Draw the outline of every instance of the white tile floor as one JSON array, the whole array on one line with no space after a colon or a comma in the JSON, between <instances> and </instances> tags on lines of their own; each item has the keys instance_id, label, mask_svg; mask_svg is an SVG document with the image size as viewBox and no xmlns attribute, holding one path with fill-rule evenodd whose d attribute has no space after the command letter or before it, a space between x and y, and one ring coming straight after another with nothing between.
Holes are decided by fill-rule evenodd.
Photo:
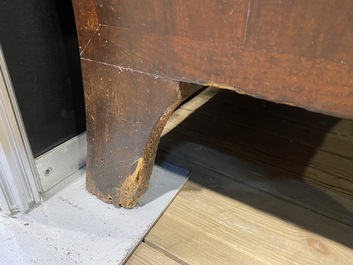
<instances>
[{"instance_id":1,"label":"white tile floor","mask_svg":"<svg viewBox=\"0 0 353 265\"><path fill-rule=\"evenodd\" d=\"M84 264L118 264L123 262L157 220L177 193L187 178L188 171L169 164L162 164L154 167L149 189L143 197L137 207L129 210L121 208L116 208L99 200L85 190L85 171L81 170L71 176L57 187L53 188L45 197L42 204L26 214L17 214L15 218L0 216L0 264Z\"/></svg>"}]
</instances>

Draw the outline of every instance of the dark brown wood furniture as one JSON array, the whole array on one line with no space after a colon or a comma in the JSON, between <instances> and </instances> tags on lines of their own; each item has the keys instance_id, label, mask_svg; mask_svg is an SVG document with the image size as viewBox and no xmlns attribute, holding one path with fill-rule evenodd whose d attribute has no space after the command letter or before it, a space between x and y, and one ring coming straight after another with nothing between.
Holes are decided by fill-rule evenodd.
<instances>
[{"instance_id":1,"label":"dark brown wood furniture","mask_svg":"<svg viewBox=\"0 0 353 265\"><path fill-rule=\"evenodd\" d=\"M228 89L276 102L299 106L311 110L336 116L353 118L353 2L349 0L295 0L105 0L73 0L80 48L86 105L88 151L87 160L87 190L106 202L125 207L133 207L141 195L147 188L161 132L170 114L188 94L188 82Z\"/></svg>"}]
</instances>

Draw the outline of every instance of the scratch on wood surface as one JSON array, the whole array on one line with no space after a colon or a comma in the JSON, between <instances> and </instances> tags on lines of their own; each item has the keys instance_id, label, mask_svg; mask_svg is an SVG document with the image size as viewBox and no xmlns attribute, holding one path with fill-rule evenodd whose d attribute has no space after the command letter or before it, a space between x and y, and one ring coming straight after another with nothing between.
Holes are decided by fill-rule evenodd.
<instances>
[{"instance_id":1,"label":"scratch on wood surface","mask_svg":"<svg viewBox=\"0 0 353 265\"><path fill-rule=\"evenodd\" d=\"M247 15L246 18L244 32L244 36L243 45L245 46L247 34L247 29L250 15L251 5L251 0L249 0L248 5Z\"/></svg>"},{"instance_id":2,"label":"scratch on wood surface","mask_svg":"<svg viewBox=\"0 0 353 265\"><path fill-rule=\"evenodd\" d=\"M92 35L91 37L82 49L80 53L80 55L81 57L83 53L92 40L96 33L98 32L101 25L102 24L99 24L95 31Z\"/></svg>"}]
</instances>

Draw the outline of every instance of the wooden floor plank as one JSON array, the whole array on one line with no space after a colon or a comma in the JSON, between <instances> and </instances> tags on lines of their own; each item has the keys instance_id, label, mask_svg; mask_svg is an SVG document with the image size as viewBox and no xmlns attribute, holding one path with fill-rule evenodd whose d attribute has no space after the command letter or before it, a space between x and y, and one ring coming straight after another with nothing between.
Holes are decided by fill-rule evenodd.
<instances>
[{"instance_id":1,"label":"wooden floor plank","mask_svg":"<svg viewBox=\"0 0 353 265\"><path fill-rule=\"evenodd\" d=\"M237 155L241 155L244 159L248 159L275 167L287 172L294 177L304 180L321 188L334 190L351 197L353 196L353 180L352 176L353 168L353 160L336 155L322 150L313 148L309 149L290 141L283 141L279 137L269 136L262 132L258 132L238 126L232 126L224 122L217 118L217 111L213 111L215 117L211 119L198 114L199 110L192 110L195 106L200 106L199 96L176 111L167 125L167 132L176 127L171 133L173 135L177 133L185 135L194 141L207 145L209 142L213 147L231 152ZM205 109L212 115L210 108ZM352 148L346 151L352 153ZM185 120L185 117L192 116Z\"/></svg>"},{"instance_id":2,"label":"wooden floor plank","mask_svg":"<svg viewBox=\"0 0 353 265\"><path fill-rule=\"evenodd\" d=\"M124 264L129 265L179 265L181 264L177 262L164 255L160 252L152 248L146 244L142 242L135 251L131 258Z\"/></svg>"},{"instance_id":3,"label":"wooden floor plank","mask_svg":"<svg viewBox=\"0 0 353 265\"><path fill-rule=\"evenodd\" d=\"M180 165L191 170L191 179L184 187L180 193L145 239L145 244L159 255L170 258L175 262L185 264L352 264L353 256L353 168L351 147L353 143L352 130L353 126L352 122L309 112L295 108L269 103L238 95L225 91L223 96L217 97L219 90L207 89L177 110L168 122L161 141L158 159ZM239 112L235 118L230 117L234 112ZM142 255L137 251L132 257ZM227 103L226 111L221 109ZM294 148L288 149L291 144Z\"/></svg>"},{"instance_id":4,"label":"wooden floor plank","mask_svg":"<svg viewBox=\"0 0 353 265\"><path fill-rule=\"evenodd\" d=\"M195 117L186 120L177 127L181 130L194 128L193 133L200 137L210 137L218 139L217 143L227 141L229 144L240 145L251 148L278 159L294 163L301 167L308 165L308 158L311 166L324 170L329 171L341 177L351 176L351 172L353 172L353 159L347 158L323 151L320 149L310 147L271 135L258 130L235 125L220 119L212 119L197 112L192 114ZM181 115L188 115L188 111L181 109L179 111ZM271 130L271 125L268 125ZM351 148L350 153L353 152Z\"/></svg>"},{"instance_id":5,"label":"wooden floor plank","mask_svg":"<svg viewBox=\"0 0 353 265\"><path fill-rule=\"evenodd\" d=\"M247 128L292 142L304 147L318 149L334 154L340 157L346 157L353 158L353 141L342 137L334 131L334 127L327 130L314 130L310 127L296 123L280 118L268 116L266 113L263 113L232 104L231 106L220 101L222 100L217 98L209 103L209 108L217 109L216 118L224 122ZM215 115L206 110L201 109L196 113L204 115L208 118L215 118ZM326 116L323 117L318 114L318 119L321 119L321 123L327 123ZM190 106L182 106L181 109L190 110ZM201 101L204 99L198 96L197 100ZM219 93L219 97L224 97L223 93ZM335 127L337 125L333 124L331 125Z\"/></svg>"},{"instance_id":6,"label":"wooden floor plank","mask_svg":"<svg viewBox=\"0 0 353 265\"><path fill-rule=\"evenodd\" d=\"M236 106L247 111L262 113L268 117L280 119L292 122L298 125L307 127L319 133L329 132L332 136L352 141L353 139L353 131L352 133L353 120L342 119L335 117L309 111L296 107L274 103L269 101L261 100L248 96L236 94L232 91L224 91L222 96L214 99L214 101L220 101L221 106ZM207 93L203 93L201 97L207 98L211 97ZM210 90L218 90L215 88L210 88Z\"/></svg>"},{"instance_id":7,"label":"wooden floor plank","mask_svg":"<svg viewBox=\"0 0 353 265\"><path fill-rule=\"evenodd\" d=\"M292 141L317 148L320 140L320 149L334 152L340 156L345 155L352 157L353 139L353 121L338 118L310 112L299 108L282 105L257 99L247 96L237 94L232 91L224 91L214 88L209 88L195 99L193 104L188 104L181 107L188 110L195 110L195 106L212 98L212 100L209 104L211 108L218 109L214 114L199 110L198 112L209 115L210 117L227 120L227 122L234 123L247 127L254 127L255 124L258 129L267 133L274 134L279 137L288 139Z\"/></svg>"},{"instance_id":8,"label":"wooden floor plank","mask_svg":"<svg viewBox=\"0 0 353 265\"><path fill-rule=\"evenodd\" d=\"M184 140L186 136L191 141L223 151L239 157L239 158L257 163L267 167L274 167L282 172L286 172L286 175L297 178L314 185L322 189L332 190L352 198L353 196L353 180L350 176L349 172L342 176L343 175L337 176L330 167L328 172L318 167L314 167L311 165L300 165L289 160L284 159L280 155L274 156L251 147L252 146L245 146L240 143L234 142L230 142L221 137L217 137L200 131L190 131L190 128L184 128L181 126L176 127L167 138L173 142L177 142L178 138L177 134L183 135Z\"/></svg>"},{"instance_id":9,"label":"wooden floor plank","mask_svg":"<svg viewBox=\"0 0 353 265\"><path fill-rule=\"evenodd\" d=\"M353 245L353 228L340 224L304 209L270 196L218 175L192 168L193 172L192 180L187 183L173 203L146 238L146 242L151 242L190 264L321 264L349 264L353 258L353 253L350 249ZM302 228L307 227L313 230L315 226L319 226L320 232L325 233L325 237ZM291 218L292 222L283 220L284 215ZM219 254L213 260L204 253L210 253L210 257ZM207 187L217 183L213 190ZM282 218L276 218L277 214Z\"/></svg>"},{"instance_id":10,"label":"wooden floor plank","mask_svg":"<svg viewBox=\"0 0 353 265\"><path fill-rule=\"evenodd\" d=\"M180 220L173 219L173 217L166 215L158 224L158 226L146 239L147 244L150 244L170 253L183 260L188 264L220 264L225 265L242 264L255 265L264 263L254 257L250 257L242 252L237 250L237 244L232 245L228 244L229 240L224 242L224 239L215 237L206 233Z\"/></svg>"},{"instance_id":11,"label":"wooden floor plank","mask_svg":"<svg viewBox=\"0 0 353 265\"><path fill-rule=\"evenodd\" d=\"M166 131L169 132L174 128L176 128L161 141L160 147L165 153L169 153L180 156L179 160L174 162L177 163L181 159L194 161L210 170L215 170L239 181L268 192L302 206L349 225L353 225L353 203L349 196L348 199L337 194L338 189L344 190L346 194L353 195L353 187L352 183L353 179L352 172L348 177L347 181L337 177L331 172L325 172L320 169L313 168L311 163L295 171L298 167L279 163L260 152L255 152L253 149L245 148L241 145L235 146L227 140L221 139L218 132L210 137L193 136L198 129L190 126L182 129L183 120L187 118L191 120L189 124L196 124L195 120L199 116L193 116L194 111L207 102L212 98L218 94L219 90L212 89L208 89L186 104L181 107L184 109L189 109L189 113L179 109L172 116L166 127ZM309 185L289 177L299 173L298 179L317 185ZM210 115L218 116L221 110L217 109L214 111L209 111ZM346 160L350 167L353 165L353 161ZM222 131L222 127L216 124L217 128ZM241 174L231 174L236 172Z\"/></svg>"},{"instance_id":12,"label":"wooden floor plank","mask_svg":"<svg viewBox=\"0 0 353 265\"><path fill-rule=\"evenodd\" d=\"M209 171L219 173L226 177L272 195L276 197L302 207L336 221L353 227L353 201L347 198L329 190L321 190L312 185L303 182L289 177L284 177L284 173L274 169L262 167L261 165L237 158L198 144L187 142L186 142L167 150L173 154L159 152L160 156L170 162L190 169L190 160L199 167ZM161 144L161 149L165 150L168 145L163 140Z\"/></svg>"}]
</instances>

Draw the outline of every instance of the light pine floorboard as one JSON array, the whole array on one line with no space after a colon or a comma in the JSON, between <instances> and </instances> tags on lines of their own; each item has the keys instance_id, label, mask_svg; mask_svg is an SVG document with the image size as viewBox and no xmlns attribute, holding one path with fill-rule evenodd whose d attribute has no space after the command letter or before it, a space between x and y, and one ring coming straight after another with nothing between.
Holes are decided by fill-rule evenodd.
<instances>
[{"instance_id":1,"label":"light pine floorboard","mask_svg":"<svg viewBox=\"0 0 353 265\"><path fill-rule=\"evenodd\" d=\"M272 103L237 94L233 92L208 88L176 110L168 122L159 148L158 161L166 160L191 170L191 177L175 199L129 260L129 264L163 264L196 264L353 264L353 122L310 112L297 108Z\"/></svg>"}]
</instances>

